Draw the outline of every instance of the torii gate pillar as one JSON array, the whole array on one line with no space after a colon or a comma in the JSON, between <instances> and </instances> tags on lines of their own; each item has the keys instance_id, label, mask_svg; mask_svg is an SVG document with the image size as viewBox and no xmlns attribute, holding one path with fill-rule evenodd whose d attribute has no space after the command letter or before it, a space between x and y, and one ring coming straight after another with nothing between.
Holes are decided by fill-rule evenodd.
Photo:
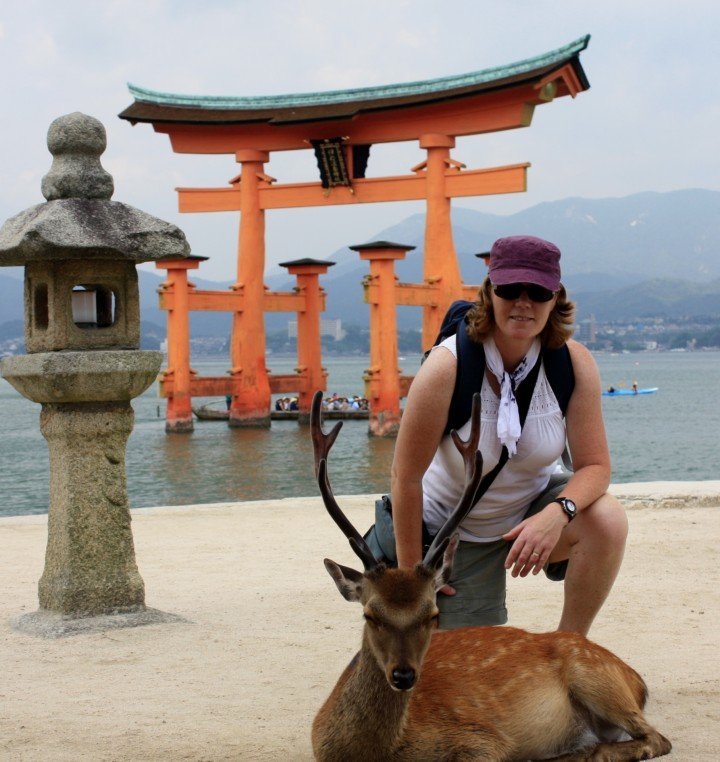
<instances>
[{"instance_id":1,"label":"torii gate pillar","mask_svg":"<svg viewBox=\"0 0 720 762\"><path fill-rule=\"evenodd\" d=\"M422 349L430 347L438 333L443 317L449 306L460 295L462 281L453 240L451 216L451 199L446 186L448 168L459 163L450 159L450 149L455 148L455 138L440 134L425 134L420 137L420 147L427 150L427 158L425 162L427 198L423 278L428 285L437 284L437 303L423 307L422 337Z\"/></svg>"},{"instance_id":2,"label":"torii gate pillar","mask_svg":"<svg viewBox=\"0 0 720 762\"><path fill-rule=\"evenodd\" d=\"M158 290L161 308L167 309L167 342L168 368L161 374L160 381L161 387L166 384L172 391L167 394L166 433L179 433L192 432L194 427L192 411L191 384L193 372L190 365L189 292L192 287L188 280L188 270L197 268L207 257L192 256L184 259L157 261L156 268L167 270L167 277ZM163 305L167 294L172 297L172 307L168 308Z\"/></svg>"},{"instance_id":3,"label":"torii gate pillar","mask_svg":"<svg viewBox=\"0 0 720 762\"><path fill-rule=\"evenodd\" d=\"M298 419L299 424L309 424L312 399L315 391L327 389L327 371L322 367L320 314L324 308L324 292L319 283L319 275L325 274L333 262L307 258L280 263L280 266L287 268L289 273L297 277L297 292L304 296L304 308L297 313L297 348L298 366L295 370L300 379L298 403L299 414Z\"/></svg>"},{"instance_id":4,"label":"torii gate pillar","mask_svg":"<svg viewBox=\"0 0 720 762\"><path fill-rule=\"evenodd\" d=\"M361 259L370 261L370 272L365 281L366 300L370 305L370 367L365 371L366 395L370 402L369 433L374 436L393 437L397 435L401 419L400 400L401 389L397 347L396 288L396 277L394 271L394 261L403 259L407 252L415 247L382 241L348 247L360 254Z\"/></svg>"},{"instance_id":5,"label":"torii gate pillar","mask_svg":"<svg viewBox=\"0 0 720 762\"><path fill-rule=\"evenodd\" d=\"M242 166L240 177L240 226L238 252L237 282L231 288L243 294L243 309L233 313L231 345L231 375L236 381L229 414L229 426L234 427L269 427L271 391L267 369L265 364L264 287L265 252L265 213L260 204L259 187L263 174L264 165L269 159L269 152L247 149L236 151L236 159Z\"/></svg>"}]
</instances>

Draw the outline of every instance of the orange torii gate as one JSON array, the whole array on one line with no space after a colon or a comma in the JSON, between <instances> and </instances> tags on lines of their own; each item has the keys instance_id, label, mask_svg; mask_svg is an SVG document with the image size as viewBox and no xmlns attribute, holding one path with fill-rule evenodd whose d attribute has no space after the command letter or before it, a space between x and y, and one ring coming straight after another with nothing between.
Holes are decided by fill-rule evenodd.
<instances>
[{"instance_id":1,"label":"orange torii gate","mask_svg":"<svg viewBox=\"0 0 720 762\"><path fill-rule=\"evenodd\" d=\"M452 236L450 205L452 198L525 191L527 163L472 170L450 156L456 137L529 126L535 106L569 94L574 96L590 87L578 58L590 40L587 36L549 53L503 67L427 81L343 91L248 98L175 95L129 86L135 102L120 114L121 119L152 124L155 130L167 134L176 153L232 154L242 169L227 188L178 188L180 212L240 211L240 224L236 283L232 286L233 298L222 292L209 292L181 307L175 298L174 313L189 309L229 309L233 314L231 384L223 379L232 396L229 425L268 425L272 381L265 366L264 310L274 309L304 310L304 298L289 306L293 294L271 296L264 288L265 210L425 199L427 206L424 246L423 284L414 285L403 303L423 306L422 342L425 349L433 341L447 306L464 292ZM365 176L369 150L374 143L417 140L427 157L409 175L371 178ZM264 172L272 151L301 150L311 147L316 151L322 182L280 184ZM166 396L210 393L211 385L192 375L184 352L173 353L187 368L171 367L162 391ZM175 407L168 429L185 427L190 403ZM187 390L170 384L171 376L190 380ZM295 385L308 396L302 378Z\"/></svg>"}]
</instances>

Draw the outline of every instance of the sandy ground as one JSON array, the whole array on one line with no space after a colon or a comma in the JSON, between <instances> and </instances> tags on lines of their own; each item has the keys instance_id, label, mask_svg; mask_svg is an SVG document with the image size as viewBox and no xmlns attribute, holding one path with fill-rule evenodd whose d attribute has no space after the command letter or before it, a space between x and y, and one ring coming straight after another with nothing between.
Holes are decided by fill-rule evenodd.
<instances>
[{"instance_id":1,"label":"sandy ground","mask_svg":"<svg viewBox=\"0 0 720 762\"><path fill-rule=\"evenodd\" d=\"M360 641L360 609L342 600L322 565L323 556L357 566L344 539L315 498L134 511L133 520L138 563L147 587L147 605L183 616L188 621L44 641L12 630L11 619L37 608L37 582L42 571L47 524L45 516L0 519L0 571L4 592L0 605L0 760L311 760L309 733L312 718ZM696 483L626 484L613 488L629 508L631 535L626 560L611 597L590 636L625 659L644 676L650 688L649 719L674 742L673 760L720 760L720 593L717 543L720 536L720 481ZM562 588L539 577L510 581L510 624L538 631L553 629L559 615ZM362 531L372 522L372 498L355 496L340 501Z\"/></svg>"}]
</instances>

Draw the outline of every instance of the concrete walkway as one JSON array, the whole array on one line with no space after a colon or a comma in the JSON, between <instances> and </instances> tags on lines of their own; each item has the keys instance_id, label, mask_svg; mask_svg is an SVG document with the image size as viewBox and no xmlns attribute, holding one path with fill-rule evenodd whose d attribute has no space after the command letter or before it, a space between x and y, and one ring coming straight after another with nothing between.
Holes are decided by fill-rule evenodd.
<instances>
[{"instance_id":1,"label":"concrete walkway","mask_svg":"<svg viewBox=\"0 0 720 762\"><path fill-rule=\"evenodd\" d=\"M10 620L37 607L37 583L43 567L47 522L43 516L0 518L0 572L4 589L0 607L0 760L74 760L311 760L309 730L313 716L358 645L361 627L359 609L341 599L321 563L325 556L356 567L356 559L316 498L133 511L133 523L139 567L146 584L148 605L183 617L186 622L44 640L17 633ZM674 742L673 760L717 762L720 757L720 585L718 542L720 535L720 481L697 483L623 484L612 489L629 507L631 539L619 581L590 636L632 664L644 677L650 688L649 719ZM510 624L534 630L552 630L559 616L562 588L540 577L509 581ZM355 496L338 500L362 531L372 522L373 496Z\"/></svg>"}]
</instances>

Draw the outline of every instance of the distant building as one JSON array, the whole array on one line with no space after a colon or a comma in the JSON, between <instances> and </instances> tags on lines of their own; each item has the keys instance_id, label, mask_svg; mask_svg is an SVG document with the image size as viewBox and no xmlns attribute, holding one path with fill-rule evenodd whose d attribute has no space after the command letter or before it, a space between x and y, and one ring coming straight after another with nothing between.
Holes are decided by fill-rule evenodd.
<instances>
[{"instance_id":1,"label":"distant building","mask_svg":"<svg viewBox=\"0 0 720 762\"><path fill-rule=\"evenodd\" d=\"M589 318L582 320L577 326L575 336L580 341L587 344L594 344L597 339L597 324L594 314L591 314Z\"/></svg>"},{"instance_id":2,"label":"distant building","mask_svg":"<svg viewBox=\"0 0 720 762\"><path fill-rule=\"evenodd\" d=\"M338 341L342 340L347 335L342 327L342 319L321 319L320 324L320 330L321 336L329 336ZM297 338L297 320L288 320L288 338Z\"/></svg>"}]
</instances>

